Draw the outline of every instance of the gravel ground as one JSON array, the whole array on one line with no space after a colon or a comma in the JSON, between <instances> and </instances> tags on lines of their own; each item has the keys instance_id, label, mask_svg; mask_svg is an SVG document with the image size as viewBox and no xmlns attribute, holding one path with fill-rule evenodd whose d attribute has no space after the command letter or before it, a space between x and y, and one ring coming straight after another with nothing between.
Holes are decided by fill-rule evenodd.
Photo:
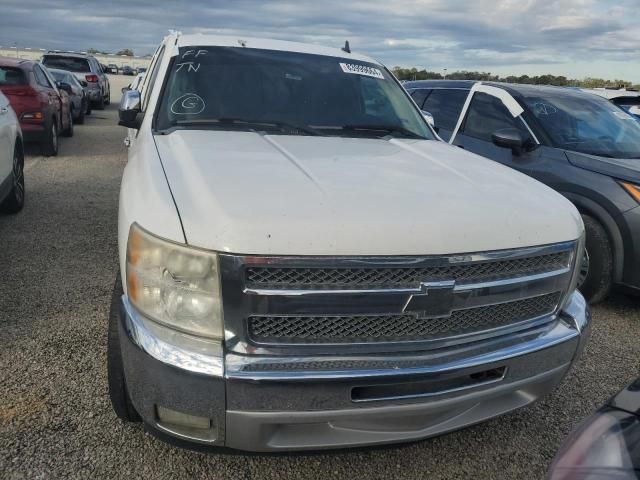
<instances>
[{"instance_id":1,"label":"gravel ground","mask_svg":"<svg viewBox=\"0 0 640 480\"><path fill-rule=\"evenodd\" d=\"M26 164L27 206L18 216L0 216L0 272L0 412L0 477L9 479L38 478L295 478L494 478L523 479L542 478L556 449L576 423L640 373L640 300L618 295L594 308L594 333L583 358L554 393L533 406L465 430L405 446L342 453L286 456L255 456L202 454L170 447L144 433L139 425L125 425L115 417L108 400L106 374L106 322L111 291L117 268L117 206L120 177L127 158L122 141L126 130L116 126L116 104L103 111L95 111L70 139L63 139L59 157L43 159L31 151ZM130 78L112 77L113 97Z\"/></svg>"}]
</instances>

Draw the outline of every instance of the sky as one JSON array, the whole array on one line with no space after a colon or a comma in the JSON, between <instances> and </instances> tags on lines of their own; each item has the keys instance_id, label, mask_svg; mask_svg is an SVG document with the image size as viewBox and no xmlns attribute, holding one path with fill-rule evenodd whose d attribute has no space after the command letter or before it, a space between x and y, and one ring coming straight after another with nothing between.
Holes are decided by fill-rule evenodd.
<instances>
[{"instance_id":1,"label":"sky","mask_svg":"<svg viewBox=\"0 0 640 480\"><path fill-rule=\"evenodd\" d=\"M474 1L454 0L267 0L182 0L2 0L0 11L0 46L82 50L90 48L113 52L123 48L132 48L136 54L151 53L169 29L190 33L230 34L240 38L254 36L299 41L339 47L348 39L352 50L372 56L388 66L416 67L434 71L477 70L503 75L537 75L547 73L575 78L593 77L628 80L640 84L640 0L478 0Z\"/></svg>"}]
</instances>

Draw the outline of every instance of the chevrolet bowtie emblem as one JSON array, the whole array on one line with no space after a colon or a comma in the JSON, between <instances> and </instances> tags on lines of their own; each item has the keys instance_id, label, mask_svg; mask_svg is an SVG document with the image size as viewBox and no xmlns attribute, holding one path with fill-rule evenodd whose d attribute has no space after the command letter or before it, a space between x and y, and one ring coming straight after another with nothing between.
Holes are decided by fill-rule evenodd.
<instances>
[{"instance_id":1,"label":"chevrolet bowtie emblem","mask_svg":"<svg viewBox=\"0 0 640 480\"><path fill-rule=\"evenodd\" d=\"M403 313L410 313L414 314L419 318L430 318L450 316L453 308L454 293L454 286L455 282L444 282L422 283L420 287L421 292L410 295L403 309Z\"/></svg>"}]
</instances>

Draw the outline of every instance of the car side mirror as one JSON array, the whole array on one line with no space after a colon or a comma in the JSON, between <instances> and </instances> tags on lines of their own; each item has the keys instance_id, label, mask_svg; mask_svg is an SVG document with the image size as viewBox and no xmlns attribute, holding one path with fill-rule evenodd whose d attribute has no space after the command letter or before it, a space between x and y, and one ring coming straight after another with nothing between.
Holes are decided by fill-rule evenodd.
<instances>
[{"instance_id":1,"label":"car side mirror","mask_svg":"<svg viewBox=\"0 0 640 480\"><path fill-rule=\"evenodd\" d=\"M523 151L528 139L524 138L521 132L515 128L506 128L495 131L492 135L492 142L499 147L511 149L514 155L520 155Z\"/></svg>"},{"instance_id":2,"label":"car side mirror","mask_svg":"<svg viewBox=\"0 0 640 480\"><path fill-rule=\"evenodd\" d=\"M427 122L436 133L438 133L440 128L435 125L435 121L433 116L430 112L422 110L420 111Z\"/></svg>"},{"instance_id":3,"label":"car side mirror","mask_svg":"<svg viewBox=\"0 0 640 480\"><path fill-rule=\"evenodd\" d=\"M141 112L141 98L139 90L128 90L123 93L119 108L119 120L118 124L129 128L138 129L140 126L140 122L137 115Z\"/></svg>"},{"instance_id":4,"label":"car side mirror","mask_svg":"<svg viewBox=\"0 0 640 480\"><path fill-rule=\"evenodd\" d=\"M88 86L88 82L87 82L84 80L79 80L79 82L83 88Z\"/></svg>"},{"instance_id":5,"label":"car side mirror","mask_svg":"<svg viewBox=\"0 0 640 480\"><path fill-rule=\"evenodd\" d=\"M72 89L71 85L65 82L56 82L57 87L62 90L66 92L70 95L72 94Z\"/></svg>"},{"instance_id":6,"label":"car side mirror","mask_svg":"<svg viewBox=\"0 0 640 480\"><path fill-rule=\"evenodd\" d=\"M435 127L435 123L433 115L430 112L423 110L421 112L423 116L429 125L433 128Z\"/></svg>"}]
</instances>

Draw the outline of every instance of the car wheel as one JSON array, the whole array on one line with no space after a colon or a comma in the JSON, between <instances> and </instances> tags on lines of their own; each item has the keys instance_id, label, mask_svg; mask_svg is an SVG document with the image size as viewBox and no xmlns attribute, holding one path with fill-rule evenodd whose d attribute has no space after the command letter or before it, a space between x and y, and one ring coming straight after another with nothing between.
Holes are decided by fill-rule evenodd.
<instances>
[{"instance_id":1,"label":"car wheel","mask_svg":"<svg viewBox=\"0 0 640 480\"><path fill-rule=\"evenodd\" d=\"M581 215L585 226L586 240L585 251L582 259L578 287L588 301L593 304L601 301L607 296L611 289L613 281L613 259L612 250L609 238L604 228L599 222L589 215Z\"/></svg>"},{"instance_id":2,"label":"car wheel","mask_svg":"<svg viewBox=\"0 0 640 480\"><path fill-rule=\"evenodd\" d=\"M107 93L104 103L106 104L104 105L110 105L111 101L110 103L110 89Z\"/></svg>"},{"instance_id":3,"label":"car wheel","mask_svg":"<svg viewBox=\"0 0 640 480\"><path fill-rule=\"evenodd\" d=\"M76 121L77 124L84 124L84 123L86 112L87 109L85 104L83 103L81 103L80 110L80 112Z\"/></svg>"},{"instance_id":4,"label":"car wheel","mask_svg":"<svg viewBox=\"0 0 640 480\"><path fill-rule=\"evenodd\" d=\"M68 137L73 137L74 132L73 113L71 108L69 109L68 122L68 126L63 133L63 136Z\"/></svg>"},{"instance_id":5,"label":"car wheel","mask_svg":"<svg viewBox=\"0 0 640 480\"><path fill-rule=\"evenodd\" d=\"M121 353L119 334L119 325L121 321L121 314L120 301L123 291L120 272L118 271L114 286L108 323L107 354L107 370L109 394L113 409L118 417L125 421L132 422L139 422L141 419L131 401L127 390Z\"/></svg>"},{"instance_id":6,"label":"car wheel","mask_svg":"<svg viewBox=\"0 0 640 480\"><path fill-rule=\"evenodd\" d=\"M25 198L24 164L24 157L21 145L20 143L16 143L14 150L13 167L12 173L13 179L13 186L11 191L0 206L0 210L5 213L13 214L17 213L23 209Z\"/></svg>"},{"instance_id":7,"label":"car wheel","mask_svg":"<svg viewBox=\"0 0 640 480\"><path fill-rule=\"evenodd\" d=\"M104 110L105 106L104 97L100 95L100 99L95 103L95 108L98 110Z\"/></svg>"},{"instance_id":8,"label":"car wheel","mask_svg":"<svg viewBox=\"0 0 640 480\"><path fill-rule=\"evenodd\" d=\"M42 151L43 155L48 157L53 156L57 156L58 152L58 132L56 123L55 119L51 121L51 125L48 131L45 139L42 145Z\"/></svg>"}]
</instances>

